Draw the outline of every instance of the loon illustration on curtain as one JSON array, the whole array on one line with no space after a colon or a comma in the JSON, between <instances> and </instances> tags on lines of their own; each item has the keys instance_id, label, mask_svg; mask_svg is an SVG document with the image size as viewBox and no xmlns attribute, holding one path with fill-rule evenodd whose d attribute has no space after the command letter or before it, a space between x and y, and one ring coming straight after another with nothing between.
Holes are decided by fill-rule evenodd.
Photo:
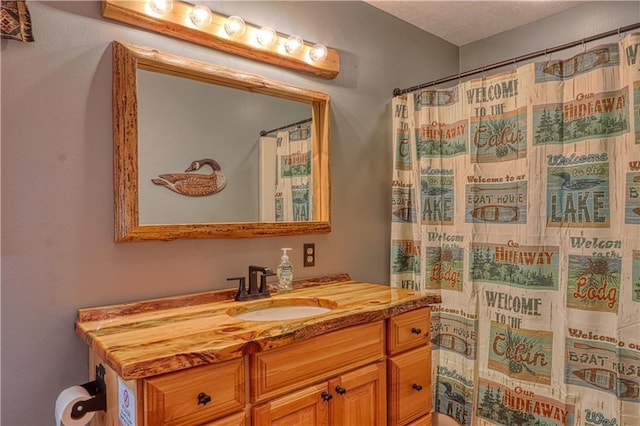
<instances>
[{"instance_id":1,"label":"loon illustration on curtain","mask_svg":"<svg viewBox=\"0 0 640 426\"><path fill-rule=\"evenodd\" d=\"M424 90L393 97L393 160L390 256L392 286L440 292L443 304L432 306L434 409L466 425L640 425L640 32L563 59L532 63L437 90Z\"/></svg>"},{"instance_id":2,"label":"loon illustration on curtain","mask_svg":"<svg viewBox=\"0 0 640 426\"><path fill-rule=\"evenodd\" d=\"M287 222L307 221L312 220L312 194L313 188L312 165L312 141L311 122L298 124L270 133L276 136L265 135L260 138L261 164L260 200L262 221Z\"/></svg>"}]
</instances>

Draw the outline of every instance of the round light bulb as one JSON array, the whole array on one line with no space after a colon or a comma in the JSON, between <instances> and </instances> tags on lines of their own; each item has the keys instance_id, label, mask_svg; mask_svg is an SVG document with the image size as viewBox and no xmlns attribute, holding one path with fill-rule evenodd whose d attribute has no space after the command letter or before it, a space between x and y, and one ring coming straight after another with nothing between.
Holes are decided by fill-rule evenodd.
<instances>
[{"instance_id":1,"label":"round light bulb","mask_svg":"<svg viewBox=\"0 0 640 426\"><path fill-rule=\"evenodd\" d=\"M258 43L262 46L269 46L275 42L276 38L276 33L274 29L270 27L265 26L260 29L257 34L256 38Z\"/></svg>"},{"instance_id":2,"label":"round light bulb","mask_svg":"<svg viewBox=\"0 0 640 426\"><path fill-rule=\"evenodd\" d=\"M285 50L290 54L294 54L296 53L303 47L304 43L301 37L300 37L296 35L291 35L285 42Z\"/></svg>"},{"instance_id":3,"label":"round light bulb","mask_svg":"<svg viewBox=\"0 0 640 426\"><path fill-rule=\"evenodd\" d=\"M311 49L309 53L311 60L315 62L324 60L327 56L328 52L328 50L326 46L318 43L314 45Z\"/></svg>"},{"instance_id":4,"label":"round light bulb","mask_svg":"<svg viewBox=\"0 0 640 426\"><path fill-rule=\"evenodd\" d=\"M243 34L245 30L245 24L244 20L240 17L235 15L228 17L224 25L225 30L227 34L231 37L237 37Z\"/></svg>"},{"instance_id":5,"label":"round light bulb","mask_svg":"<svg viewBox=\"0 0 640 426\"><path fill-rule=\"evenodd\" d=\"M203 5L195 5L191 10L189 14L190 19L196 27L200 27L208 25L211 21L212 17L212 13L210 9Z\"/></svg>"},{"instance_id":6,"label":"round light bulb","mask_svg":"<svg viewBox=\"0 0 640 426\"><path fill-rule=\"evenodd\" d=\"M149 0L149 6L153 12L157 14L162 15L169 13L173 8L173 0Z\"/></svg>"}]
</instances>

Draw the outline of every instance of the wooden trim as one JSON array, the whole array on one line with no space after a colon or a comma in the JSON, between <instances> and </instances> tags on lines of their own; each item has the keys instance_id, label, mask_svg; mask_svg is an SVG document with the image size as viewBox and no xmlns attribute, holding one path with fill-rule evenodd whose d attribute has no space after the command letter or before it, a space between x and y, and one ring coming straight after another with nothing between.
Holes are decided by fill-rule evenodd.
<instances>
[{"instance_id":1,"label":"wooden trim","mask_svg":"<svg viewBox=\"0 0 640 426\"><path fill-rule=\"evenodd\" d=\"M331 229L330 213L329 137L330 98L328 94L293 86L256 75L160 52L154 49L113 41L113 109L115 242L154 240L171 240L181 238L246 238L319 234L329 233ZM314 123L313 154L314 173L313 178L313 221L303 222L264 223L258 222L143 225L139 224L138 169L138 69L152 70L191 79L243 90L307 103L311 105Z\"/></svg>"},{"instance_id":2,"label":"wooden trim","mask_svg":"<svg viewBox=\"0 0 640 426\"><path fill-rule=\"evenodd\" d=\"M188 13L192 5L182 1L175 0L173 10L164 16L155 16L147 11L147 2L138 1L104 0L102 4L102 16L106 18L121 22L180 39L251 59L312 74L322 78L331 79L335 78L339 72L339 53L334 49L328 48L327 58L322 61L314 62L307 58L313 43L306 42L301 52L293 55L287 54L284 50L284 43L289 35L278 33L275 48L262 48L255 44L250 38L260 28L252 24L246 23L247 29L243 35L236 40L228 38L224 32L224 24L227 17L214 13L212 21L208 26L202 29L196 28L189 23Z\"/></svg>"}]
</instances>

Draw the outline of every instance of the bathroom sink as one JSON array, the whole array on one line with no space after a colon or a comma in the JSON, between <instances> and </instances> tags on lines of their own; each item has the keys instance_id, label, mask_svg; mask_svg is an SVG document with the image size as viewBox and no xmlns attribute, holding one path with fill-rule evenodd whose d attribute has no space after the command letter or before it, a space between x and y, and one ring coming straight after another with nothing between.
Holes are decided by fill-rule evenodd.
<instances>
[{"instance_id":1,"label":"bathroom sink","mask_svg":"<svg viewBox=\"0 0 640 426\"><path fill-rule=\"evenodd\" d=\"M234 308L228 310L227 314L237 319L249 321L281 321L305 318L320 315L329 312L338 305L335 302L327 299L309 298L291 298L289 299L271 299Z\"/></svg>"}]
</instances>

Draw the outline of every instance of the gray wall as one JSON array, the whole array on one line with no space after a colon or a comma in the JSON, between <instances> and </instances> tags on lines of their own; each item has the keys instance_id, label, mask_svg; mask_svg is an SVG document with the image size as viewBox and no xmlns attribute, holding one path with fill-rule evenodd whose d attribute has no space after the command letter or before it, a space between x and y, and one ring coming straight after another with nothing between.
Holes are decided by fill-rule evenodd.
<instances>
[{"instance_id":1,"label":"gray wall","mask_svg":"<svg viewBox=\"0 0 640 426\"><path fill-rule=\"evenodd\" d=\"M28 2L34 26L36 43L1 42L1 94L2 150L1 161L2 249L1 296L2 424L8 426L39 426L53 424L53 404L61 389L87 380L87 349L72 329L78 308L227 287L225 278L245 273L248 263L276 266L281 247L294 247L291 257L297 277L348 271L357 280L387 283L389 263L388 245L390 228L391 121L390 102L393 87L404 88L459 72L468 69L639 21L639 2L592 2L549 19L459 49L361 2L208 2L214 11L240 15L253 24L270 24L284 33L299 33L307 40L321 41L341 52L341 75L329 81L237 57L102 19L99 2ZM186 240L169 242L113 243L113 208L111 116L111 40L150 46L167 52L259 74L289 83L327 92L332 96L332 232L328 235L240 240ZM318 254L316 268L302 268L302 243L315 241Z\"/></svg>"},{"instance_id":2,"label":"gray wall","mask_svg":"<svg viewBox=\"0 0 640 426\"><path fill-rule=\"evenodd\" d=\"M640 21L640 1L590 1L552 16L461 47L459 56L461 72L500 62L555 46L561 45L636 23ZM573 48L549 55L551 60L566 58L583 50L584 46ZM587 49L592 48L602 43L619 40L617 36L585 44ZM544 56L533 61L545 60Z\"/></svg>"},{"instance_id":3,"label":"gray wall","mask_svg":"<svg viewBox=\"0 0 640 426\"><path fill-rule=\"evenodd\" d=\"M238 14L254 24L269 24L285 33L298 33L308 40L321 41L341 52L341 74L334 80L326 80L223 53L102 19L99 2L29 2L36 43L2 42L2 153L1 157L2 233L2 405L1 424L8 426L52 426L55 396L64 388L87 381L87 348L72 329L78 308L229 287L224 278L245 274L249 263L277 266L281 247L294 247L291 257L297 277L348 271L357 280L388 283L390 226L391 130L390 100L393 90L457 71L459 49L361 2L210 2L212 9L224 14ZM328 235L237 240L191 240L113 244L113 206L111 88L111 40L129 42L265 76L269 78L330 93L332 100L332 232ZM302 268L302 244L315 241L318 255L315 268Z\"/></svg>"}]
</instances>

